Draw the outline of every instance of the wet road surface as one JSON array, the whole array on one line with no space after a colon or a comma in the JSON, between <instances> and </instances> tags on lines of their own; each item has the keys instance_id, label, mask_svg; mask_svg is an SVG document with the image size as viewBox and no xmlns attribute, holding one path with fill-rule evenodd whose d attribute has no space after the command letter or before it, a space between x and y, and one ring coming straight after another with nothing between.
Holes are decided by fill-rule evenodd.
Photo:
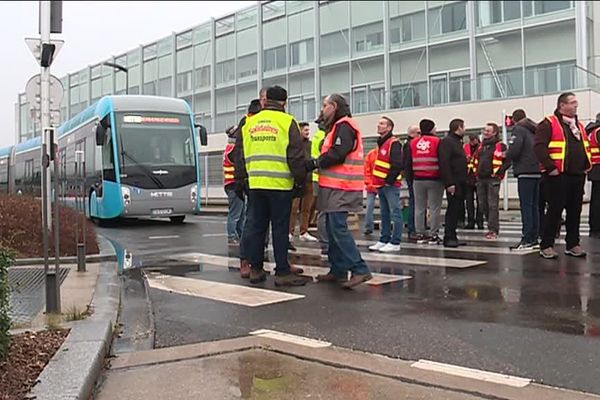
<instances>
[{"instance_id":1,"label":"wet road surface","mask_svg":"<svg viewBox=\"0 0 600 400\"><path fill-rule=\"evenodd\" d=\"M243 336L256 329L269 329L331 342L336 346L383 354L408 360L424 359L530 378L542 383L600 394L600 242L588 240L583 229L582 245L590 252L586 260L561 256L559 260L543 260L535 253L511 253L504 250L519 239L519 223L502 223L499 242L485 242L481 230L462 233L468 240L469 250L445 251L439 246L408 246L400 252L400 257L368 254L366 244L376 242L357 235L363 253L373 271L402 279L379 285L364 285L353 291L344 291L334 284L310 283L304 287L284 289L274 287L272 278L263 284L252 285L238 276L237 248L227 247L224 216L198 216L179 226L161 221L129 221L99 231L126 249L125 279L140 280L141 275L132 271L142 269L148 277L155 328L154 347L163 347ZM318 245L297 241L298 252L291 254L291 263L320 268L327 267L318 255ZM250 307L243 302L259 295L269 299L264 304ZM131 296L138 299L143 286L130 284ZM281 293L298 295L291 299L277 300ZM142 309L138 302L130 316ZM256 288L266 289L261 293L253 292ZM556 247L562 253L564 244ZM125 305L125 326L128 319Z\"/></svg>"}]
</instances>

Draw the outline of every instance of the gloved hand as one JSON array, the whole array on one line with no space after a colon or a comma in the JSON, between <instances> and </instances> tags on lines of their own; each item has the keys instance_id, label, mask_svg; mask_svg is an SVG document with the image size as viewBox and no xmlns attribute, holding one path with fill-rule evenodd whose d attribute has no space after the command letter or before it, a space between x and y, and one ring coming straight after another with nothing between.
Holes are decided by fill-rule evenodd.
<instances>
[{"instance_id":1,"label":"gloved hand","mask_svg":"<svg viewBox=\"0 0 600 400\"><path fill-rule=\"evenodd\" d=\"M313 170L318 168L318 159L312 159L312 158L305 161L305 167L308 172L313 171Z\"/></svg>"},{"instance_id":2,"label":"gloved hand","mask_svg":"<svg viewBox=\"0 0 600 400\"><path fill-rule=\"evenodd\" d=\"M245 198L249 193L249 188L247 179L243 179L245 180L240 180L236 182L235 192L238 198L240 198L244 202Z\"/></svg>"},{"instance_id":3,"label":"gloved hand","mask_svg":"<svg viewBox=\"0 0 600 400\"><path fill-rule=\"evenodd\" d=\"M304 185L301 185L297 183L295 183L293 188L292 191L292 198L302 198L304 195Z\"/></svg>"}]
</instances>

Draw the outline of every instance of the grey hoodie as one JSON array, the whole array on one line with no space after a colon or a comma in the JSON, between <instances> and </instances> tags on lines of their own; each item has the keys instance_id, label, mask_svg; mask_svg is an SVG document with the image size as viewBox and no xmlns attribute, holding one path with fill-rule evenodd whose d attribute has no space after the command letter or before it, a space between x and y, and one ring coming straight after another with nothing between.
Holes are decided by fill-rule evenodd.
<instances>
[{"instance_id":1,"label":"grey hoodie","mask_svg":"<svg viewBox=\"0 0 600 400\"><path fill-rule=\"evenodd\" d=\"M536 123L528 118L525 118L517 123L513 129L512 134L509 140L509 147L506 153L506 157L512 161L514 176L523 178L528 177L541 177L540 166L539 162L533 150L534 140L534 135L537 127Z\"/></svg>"}]
</instances>

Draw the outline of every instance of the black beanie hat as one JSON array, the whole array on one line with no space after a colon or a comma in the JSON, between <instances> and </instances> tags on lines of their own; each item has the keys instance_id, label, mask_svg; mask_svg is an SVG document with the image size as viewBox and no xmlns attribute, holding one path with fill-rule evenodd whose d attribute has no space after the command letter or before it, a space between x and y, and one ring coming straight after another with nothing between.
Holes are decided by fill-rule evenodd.
<instances>
[{"instance_id":1,"label":"black beanie hat","mask_svg":"<svg viewBox=\"0 0 600 400\"><path fill-rule=\"evenodd\" d=\"M266 95L267 99L277 101L287 101L287 91L283 88L280 86L275 85L277 86L268 87Z\"/></svg>"},{"instance_id":2,"label":"black beanie hat","mask_svg":"<svg viewBox=\"0 0 600 400\"><path fill-rule=\"evenodd\" d=\"M422 134L427 134L431 133L431 132L435 126L435 124L432 120L426 119L422 119L419 124L420 130Z\"/></svg>"}]
</instances>

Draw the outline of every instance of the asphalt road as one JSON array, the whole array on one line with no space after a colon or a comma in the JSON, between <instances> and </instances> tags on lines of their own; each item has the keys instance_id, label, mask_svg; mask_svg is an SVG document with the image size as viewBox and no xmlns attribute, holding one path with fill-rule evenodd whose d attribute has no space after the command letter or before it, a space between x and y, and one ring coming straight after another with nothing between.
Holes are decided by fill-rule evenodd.
<instances>
[{"instance_id":1,"label":"asphalt road","mask_svg":"<svg viewBox=\"0 0 600 400\"><path fill-rule=\"evenodd\" d=\"M365 246L360 246L372 270L388 275L401 276L403 280L379 285L365 285L348 292L333 284L310 283L303 287L284 289L274 287L272 277L264 284L254 286L240 278L237 269L237 248L227 247L224 216L195 216L180 226L164 221L125 221L99 231L119 245L131 256L124 272L126 282L140 280L140 268L156 283L166 276L192 288L210 283L222 289L224 300L177 290L163 290L152 284L149 293L154 319L154 347L164 347L241 336L258 329L269 329L329 341L335 345L410 360L424 359L530 378L541 383L600 394L600 241L582 240L582 244L590 253L586 260L561 256L559 260L543 260L536 254L511 254L504 249L518 240L518 223L505 223L501 228L500 242L484 242L481 231L462 233L469 238L467 251L445 251L439 246L408 246L399 253L404 257L381 257L370 254ZM248 287L268 289L271 294L291 293L304 296L298 299L253 307L233 303L228 297L241 293ZM318 267L327 266L318 256L318 246L295 240L299 250L291 255L292 263ZM139 300L143 295L143 286L129 283L124 302L124 326L143 310ZM449 267L470 262L475 265L463 268ZM190 260L189 253L194 253L201 261ZM361 244L369 239L356 235ZM424 257L435 258L437 266ZM128 309L128 296L134 299ZM562 252L564 244L556 247Z\"/></svg>"}]
</instances>

